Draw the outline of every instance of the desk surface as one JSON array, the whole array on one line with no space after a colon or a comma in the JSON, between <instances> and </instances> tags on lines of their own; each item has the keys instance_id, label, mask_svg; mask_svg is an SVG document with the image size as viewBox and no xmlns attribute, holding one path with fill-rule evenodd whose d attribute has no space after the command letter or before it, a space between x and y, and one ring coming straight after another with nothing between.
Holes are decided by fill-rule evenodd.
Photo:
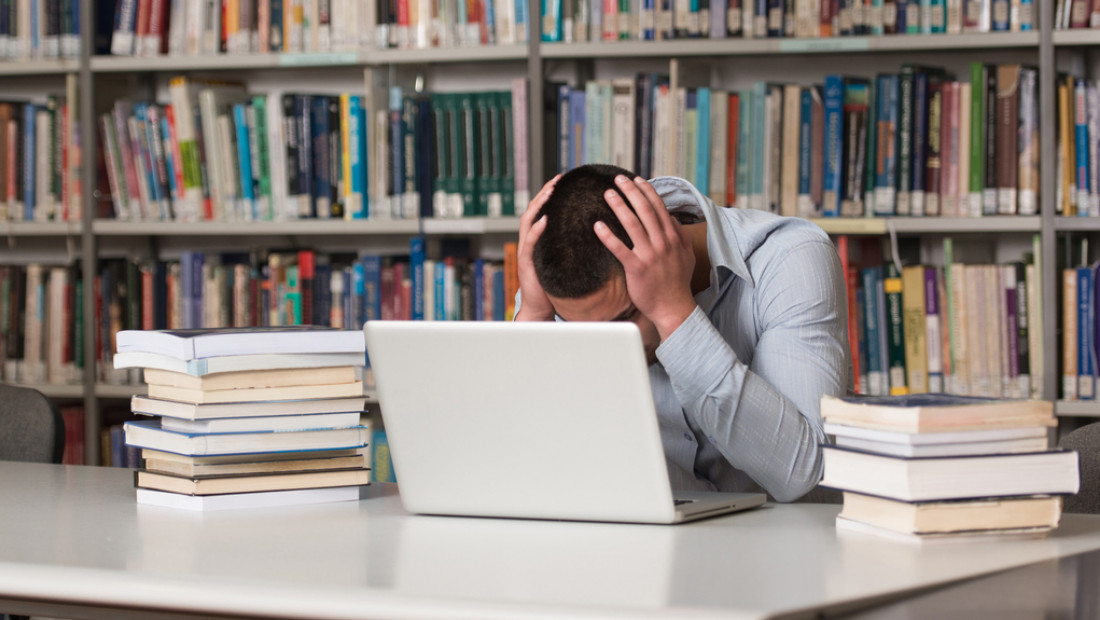
<instances>
[{"instance_id":1,"label":"desk surface","mask_svg":"<svg viewBox=\"0 0 1100 620\"><path fill-rule=\"evenodd\" d=\"M413 516L404 511L392 485L371 485L360 502L259 510L195 513L135 504L131 470L0 462L0 612L65 612L75 617L112 617L127 609L144 618L182 613L261 617L358 618L454 617L501 618L600 617L755 618L811 615L813 611L849 609L918 589L1100 548L1100 517L1065 515L1060 529L1048 539L940 545L920 547L834 529L838 505L769 505L752 511L683 525L659 526Z\"/></svg>"}]
</instances>

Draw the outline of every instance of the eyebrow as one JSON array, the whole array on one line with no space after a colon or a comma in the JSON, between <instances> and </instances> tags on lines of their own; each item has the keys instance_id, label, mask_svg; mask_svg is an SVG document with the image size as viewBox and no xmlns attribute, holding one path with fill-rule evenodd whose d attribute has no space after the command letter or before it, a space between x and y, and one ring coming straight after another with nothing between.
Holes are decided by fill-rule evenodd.
<instances>
[{"instance_id":1,"label":"eyebrow","mask_svg":"<svg viewBox=\"0 0 1100 620\"><path fill-rule=\"evenodd\" d=\"M631 319L637 311L636 307L632 303L628 308L618 315L610 320L612 322L618 322L627 321Z\"/></svg>"}]
</instances>

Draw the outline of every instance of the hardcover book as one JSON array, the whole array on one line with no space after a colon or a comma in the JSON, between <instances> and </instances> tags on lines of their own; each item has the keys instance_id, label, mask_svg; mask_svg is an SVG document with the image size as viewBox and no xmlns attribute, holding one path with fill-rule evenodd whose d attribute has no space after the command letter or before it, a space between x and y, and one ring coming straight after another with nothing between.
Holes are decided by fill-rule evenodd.
<instances>
[{"instance_id":1,"label":"hardcover book","mask_svg":"<svg viewBox=\"0 0 1100 620\"><path fill-rule=\"evenodd\" d=\"M122 330L117 337L117 349L119 353L133 351L157 353L181 360L190 360L232 355L260 354L335 353L365 353L365 342L361 330L346 330L310 325L290 326L164 330Z\"/></svg>"}]
</instances>

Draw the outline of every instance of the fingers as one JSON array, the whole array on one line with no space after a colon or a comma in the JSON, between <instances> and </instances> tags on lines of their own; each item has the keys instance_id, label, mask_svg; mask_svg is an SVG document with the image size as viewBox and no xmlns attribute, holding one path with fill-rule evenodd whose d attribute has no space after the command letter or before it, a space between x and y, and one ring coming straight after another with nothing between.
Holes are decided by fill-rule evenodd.
<instances>
[{"instance_id":1,"label":"fingers","mask_svg":"<svg viewBox=\"0 0 1100 620\"><path fill-rule=\"evenodd\" d=\"M541 209L551 194L557 181L562 177L560 173L549 180L539 191L534 198L530 201L527 209L521 219L521 224L525 226L530 226L539 216Z\"/></svg>"},{"instance_id":2,"label":"fingers","mask_svg":"<svg viewBox=\"0 0 1100 620\"><path fill-rule=\"evenodd\" d=\"M652 241L656 241L659 235L663 235L665 231L658 214L657 206L663 204L654 192L655 202L645 194L636 182L632 181L623 175L618 175L615 179L616 186L622 191L629 201L646 232L648 237ZM632 240L638 241L632 235Z\"/></svg>"},{"instance_id":3,"label":"fingers","mask_svg":"<svg viewBox=\"0 0 1100 620\"><path fill-rule=\"evenodd\" d=\"M632 250L625 245L610 229L604 222L597 221L594 226L594 232L604 245L619 261L626 269L634 260L635 256Z\"/></svg>"},{"instance_id":4,"label":"fingers","mask_svg":"<svg viewBox=\"0 0 1100 620\"><path fill-rule=\"evenodd\" d=\"M662 200L653 186L643 177L638 176L633 179L635 184L647 198L654 207L657 217L661 221L667 235L678 234L681 229L676 224L664 205Z\"/></svg>"}]
</instances>

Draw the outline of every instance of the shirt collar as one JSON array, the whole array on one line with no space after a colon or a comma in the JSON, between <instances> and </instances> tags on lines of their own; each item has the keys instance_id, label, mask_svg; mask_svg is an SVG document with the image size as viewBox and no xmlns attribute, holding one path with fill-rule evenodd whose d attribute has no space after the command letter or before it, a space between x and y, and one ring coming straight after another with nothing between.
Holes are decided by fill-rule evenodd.
<instances>
[{"instance_id":1,"label":"shirt collar","mask_svg":"<svg viewBox=\"0 0 1100 620\"><path fill-rule=\"evenodd\" d=\"M721 286L727 274L732 274L755 286L753 279L744 258L744 254L738 228L740 209L719 208L693 185L684 179L671 176L660 176L650 182L664 202L670 213L685 213L707 222L707 246L711 268L711 283Z\"/></svg>"}]
</instances>

